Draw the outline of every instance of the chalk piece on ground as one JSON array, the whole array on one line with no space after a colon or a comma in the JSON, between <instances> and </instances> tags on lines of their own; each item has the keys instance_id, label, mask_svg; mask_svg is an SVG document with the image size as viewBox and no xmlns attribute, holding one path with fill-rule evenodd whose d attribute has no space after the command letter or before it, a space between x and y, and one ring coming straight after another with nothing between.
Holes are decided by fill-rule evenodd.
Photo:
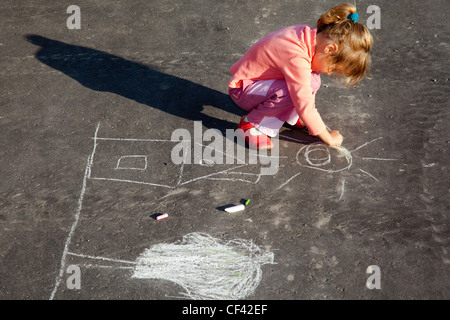
<instances>
[{"instance_id":1,"label":"chalk piece on ground","mask_svg":"<svg viewBox=\"0 0 450 320\"><path fill-rule=\"evenodd\" d=\"M250 199L246 200L245 204L246 206L250 203Z\"/></svg>"},{"instance_id":2,"label":"chalk piece on ground","mask_svg":"<svg viewBox=\"0 0 450 320\"><path fill-rule=\"evenodd\" d=\"M226 212L234 213L235 212L241 211L245 209L245 206L242 204L239 205L226 208L225 209Z\"/></svg>"},{"instance_id":3,"label":"chalk piece on ground","mask_svg":"<svg viewBox=\"0 0 450 320\"><path fill-rule=\"evenodd\" d=\"M168 217L168 214L166 213L162 214L161 214L157 216L156 215L156 220L159 220L157 221L164 219Z\"/></svg>"}]
</instances>

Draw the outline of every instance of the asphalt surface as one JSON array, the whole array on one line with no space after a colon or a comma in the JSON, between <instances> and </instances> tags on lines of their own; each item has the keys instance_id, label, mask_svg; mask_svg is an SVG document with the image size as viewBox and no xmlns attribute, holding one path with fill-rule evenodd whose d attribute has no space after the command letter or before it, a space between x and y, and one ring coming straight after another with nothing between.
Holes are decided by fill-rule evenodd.
<instances>
[{"instance_id":1,"label":"asphalt surface","mask_svg":"<svg viewBox=\"0 0 450 320\"><path fill-rule=\"evenodd\" d=\"M10 1L1 2L0 79L0 299L147 299L151 300L219 298L261 300L338 299L450 299L449 152L449 51L448 1L356 1L363 23L372 15L365 10L373 4L381 8L381 29L373 29L374 40L372 77L349 89L324 74L316 99L317 107L328 126L343 133L346 153L320 145L303 131L285 127L280 135L278 156L277 171L270 175L259 175L267 163L239 163L234 157L229 164L195 163L195 154L206 151L212 142L202 134L215 129L219 136L236 127L243 112L227 96L229 69L255 41L272 31L294 24L314 25L320 15L338 2L332 1L86 1ZM170 140L174 132L190 133L191 163L174 163L172 153L179 144ZM65 10L74 3L80 8L81 29L69 29L66 23L72 14ZM153 259L143 279L135 274L145 252L151 252ZM377 266L379 288L367 288L368 266ZM222 210L229 204L238 204L246 199L252 199L243 212L229 213ZM241 288L238 295L228 285L233 278ZM222 274L242 262L243 266L238 273ZM167 219L155 220L158 213L169 213ZM194 236L204 236L200 242L188 243Z\"/></svg>"}]
</instances>

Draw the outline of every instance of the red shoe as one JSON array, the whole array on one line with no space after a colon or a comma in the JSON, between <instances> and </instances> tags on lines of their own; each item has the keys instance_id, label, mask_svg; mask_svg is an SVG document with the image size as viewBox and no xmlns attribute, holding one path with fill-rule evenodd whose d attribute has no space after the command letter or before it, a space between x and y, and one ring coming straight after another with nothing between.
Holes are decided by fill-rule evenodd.
<instances>
[{"instance_id":1,"label":"red shoe","mask_svg":"<svg viewBox=\"0 0 450 320\"><path fill-rule=\"evenodd\" d=\"M297 124L291 125L286 122L285 125L286 126L290 128L302 129L304 131L308 133L309 133L308 129L304 124L300 118L299 118L296 123Z\"/></svg>"},{"instance_id":2,"label":"red shoe","mask_svg":"<svg viewBox=\"0 0 450 320\"><path fill-rule=\"evenodd\" d=\"M237 129L242 129L243 130L238 130L238 134L242 137L244 137L250 148L254 149L267 150L273 148L274 144L268 136L263 133L259 132L255 134L251 132L257 130L251 123L244 120L245 115L243 115ZM250 130L254 128L256 130Z\"/></svg>"},{"instance_id":3,"label":"red shoe","mask_svg":"<svg viewBox=\"0 0 450 320\"><path fill-rule=\"evenodd\" d=\"M294 126L296 128L303 129L305 126L301 119L299 118Z\"/></svg>"}]
</instances>

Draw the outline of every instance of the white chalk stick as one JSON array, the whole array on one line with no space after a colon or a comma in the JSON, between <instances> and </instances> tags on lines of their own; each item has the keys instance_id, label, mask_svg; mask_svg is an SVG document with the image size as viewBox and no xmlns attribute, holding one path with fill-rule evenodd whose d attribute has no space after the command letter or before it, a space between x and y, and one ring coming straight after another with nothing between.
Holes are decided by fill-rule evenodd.
<instances>
[{"instance_id":1,"label":"white chalk stick","mask_svg":"<svg viewBox=\"0 0 450 320\"><path fill-rule=\"evenodd\" d=\"M156 220L161 220L168 217L168 214L166 213L164 214L158 215L156 218Z\"/></svg>"},{"instance_id":2,"label":"white chalk stick","mask_svg":"<svg viewBox=\"0 0 450 320\"><path fill-rule=\"evenodd\" d=\"M245 209L245 205L241 204L236 206L225 208L225 211L228 212L232 213L244 210Z\"/></svg>"}]
</instances>

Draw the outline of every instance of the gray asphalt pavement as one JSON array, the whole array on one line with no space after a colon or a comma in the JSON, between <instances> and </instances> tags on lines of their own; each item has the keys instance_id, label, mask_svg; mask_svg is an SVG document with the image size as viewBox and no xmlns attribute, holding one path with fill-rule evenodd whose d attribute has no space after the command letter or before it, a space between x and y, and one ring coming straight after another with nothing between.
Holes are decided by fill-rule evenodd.
<instances>
[{"instance_id":1,"label":"gray asphalt pavement","mask_svg":"<svg viewBox=\"0 0 450 320\"><path fill-rule=\"evenodd\" d=\"M226 129L235 129L243 112L227 96L229 69L255 41L272 31L294 24L314 24L336 1L142 1L10 1L0 3L0 128L0 299L127 299L169 300L174 299L288 300L315 299L450 299L449 148L449 1L356 1L362 23L373 15L366 10L371 4L380 8L381 28L373 29L374 41L372 78L363 80L356 88L346 88L333 78L322 75L322 86L316 97L317 107L328 126L344 135L343 149L326 148L300 130L284 127L279 136L279 153L267 158L277 162L250 162L248 149L244 163L234 157L227 163L194 162L210 151L212 142L205 133L219 135L216 142L226 148ZM77 11L66 11L71 4L80 8L80 29L68 28ZM222 210L230 204L237 205L251 198L244 211L231 214ZM174 151L190 150L189 161L174 163ZM189 137L185 145L172 139L175 131ZM261 169L276 163L277 172L261 176ZM155 220L160 213L168 213L167 219Z\"/></svg>"}]
</instances>

